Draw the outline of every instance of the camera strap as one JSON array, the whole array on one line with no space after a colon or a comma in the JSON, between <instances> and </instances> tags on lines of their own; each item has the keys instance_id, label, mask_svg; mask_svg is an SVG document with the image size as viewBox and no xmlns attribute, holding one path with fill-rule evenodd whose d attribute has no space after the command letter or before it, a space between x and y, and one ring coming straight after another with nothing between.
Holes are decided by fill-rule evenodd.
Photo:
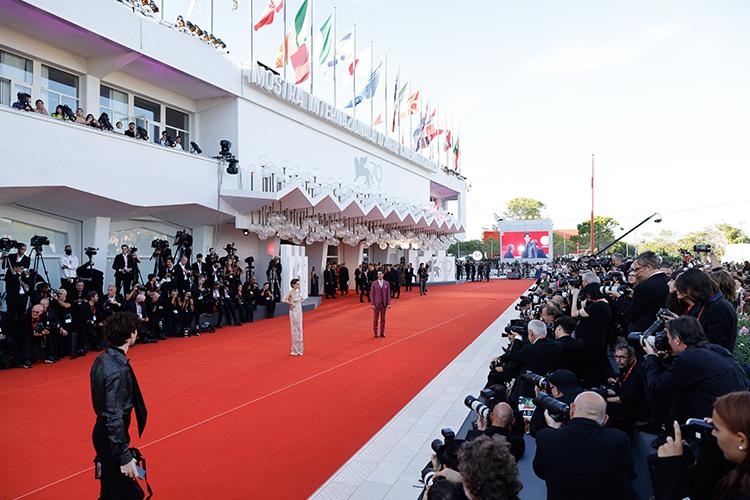
<instances>
[{"instance_id":1,"label":"camera strap","mask_svg":"<svg viewBox=\"0 0 750 500\"><path fill-rule=\"evenodd\" d=\"M144 472L144 478L146 485L148 495L144 500L149 500L153 496L153 492L151 487L148 481L146 460L141 453L138 448L129 448L130 451L134 459L136 460L136 464L142 468Z\"/></svg>"}]
</instances>

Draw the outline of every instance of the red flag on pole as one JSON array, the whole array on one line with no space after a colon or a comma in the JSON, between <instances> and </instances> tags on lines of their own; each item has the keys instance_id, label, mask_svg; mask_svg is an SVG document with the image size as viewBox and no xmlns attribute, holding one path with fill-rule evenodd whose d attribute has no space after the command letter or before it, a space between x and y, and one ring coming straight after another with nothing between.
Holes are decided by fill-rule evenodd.
<instances>
[{"instance_id":1,"label":"red flag on pole","mask_svg":"<svg viewBox=\"0 0 750 500\"><path fill-rule=\"evenodd\" d=\"M254 25L253 29L256 31L260 29L261 27L272 24L274 20L275 14L279 12L283 7L283 0L268 0L267 6L258 22Z\"/></svg>"}]
</instances>

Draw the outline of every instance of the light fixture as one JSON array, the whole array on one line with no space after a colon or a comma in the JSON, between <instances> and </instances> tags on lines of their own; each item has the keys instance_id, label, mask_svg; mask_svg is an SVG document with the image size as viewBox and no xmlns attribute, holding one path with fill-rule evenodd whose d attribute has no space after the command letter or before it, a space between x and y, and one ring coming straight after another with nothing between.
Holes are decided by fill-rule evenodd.
<instances>
[{"instance_id":1,"label":"light fixture","mask_svg":"<svg viewBox=\"0 0 750 500\"><path fill-rule=\"evenodd\" d=\"M249 234L249 230L248 229L244 229L243 231L243 235L246 236L250 235Z\"/></svg>"}]
</instances>

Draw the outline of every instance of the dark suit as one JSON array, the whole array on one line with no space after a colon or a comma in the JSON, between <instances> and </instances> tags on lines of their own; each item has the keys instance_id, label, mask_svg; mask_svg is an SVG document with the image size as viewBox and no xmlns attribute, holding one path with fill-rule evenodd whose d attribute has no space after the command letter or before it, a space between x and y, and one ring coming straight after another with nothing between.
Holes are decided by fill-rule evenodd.
<instances>
[{"instance_id":1,"label":"dark suit","mask_svg":"<svg viewBox=\"0 0 750 500\"><path fill-rule=\"evenodd\" d=\"M576 374L580 378L580 373L582 368L584 344L580 339L576 339L569 335L567 335L555 340L560 345L562 356L561 368L567 369Z\"/></svg>"},{"instance_id":2,"label":"dark suit","mask_svg":"<svg viewBox=\"0 0 750 500\"><path fill-rule=\"evenodd\" d=\"M687 313L687 315L697 318L703 327L706 337L710 342L721 346L733 352L736 342L738 322L736 310L732 304L718 291L705 305L701 304L694 305Z\"/></svg>"},{"instance_id":3,"label":"dark suit","mask_svg":"<svg viewBox=\"0 0 750 500\"><path fill-rule=\"evenodd\" d=\"M560 429L544 429L538 432L536 439L537 452L533 462L535 474L547 483L547 500L580 500L584 499L633 500L637 498L630 481L635 477L629 440L628 436L622 431L602 427L592 420L584 418L573 418Z\"/></svg>"},{"instance_id":4,"label":"dark suit","mask_svg":"<svg viewBox=\"0 0 750 500\"><path fill-rule=\"evenodd\" d=\"M669 277L665 274L660 272L653 275L636 286L633 292L633 299L625 312L628 323L628 332L644 332L656 319L656 314L660 308L665 306L669 293L668 285Z\"/></svg>"},{"instance_id":5,"label":"dark suit","mask_svg":"<svg viewBox=\"0 0 750 500\"><path fill-rule=\"evenodd\" d=\"M330 269L326 269L323 274L324 280L324 290L326 298L335 298L335 287L336 289L335 280L335 271Z\"/></svg>"},{"instance_id":6,"label":"dark suit","mask_svg":"<svg viewBox=\"0 0 750 500\"><path fill-rule=\"evenodd\" d=\"M115 284L117 293L120 293L121 286L123 288L123 294L127 294L131 289L133 278L133 260L130 254L126 256L120 253L113 260L112 268L115 272ZM127 267L128 271L124 271Z\"/></svg>"},{"instance_id":7,"label":"dark suit","mask_svg":"<svg viewBox=\"0 0 750 500\"><path fill-rule=\"evenodd\" d=\"M411 292L415 275L413 267L408 267L405 271L405 284L407 291Z\"/></svg>"},{"instance_id":8,"label":"dark suit","mask_svg":"<svg viewBox=\"0 0 750 500\"><path fill-rule=\"evenodd\" d=\"M17 274L10 269L5 278L7 314L6 319L9 332L16 332L19 328L27 308L32 282L31 277L23 274ZM16 335L18 343L20 335Z\"/></svg>"},{"instance_id":9,"label":"dark suit","mask_svg":"<svg viewBox=\"0 0 750 500\"><path fill-rule=\"evenodd\" d=\"M670 365L665 369L655 355L649 355L644 358L644 362L649 400L666 400L671 399L672 403L664 423L670 425L675 420L682 422L689 418L702 418L711 416L714 402L718 397L734 391L743 391L748 389L748 381L744 371L730 352L720 346L713 344L689 347L674 357Z\"/></svg>"},{"instance_id":10,"label":"dark suit","mask_svg":"<svg viewBox=\"0 0 750 500\"><path fill-rule=\"evenodd\" d=\"M207 263L200 263L196 261L192 264L191 269L193 277L195 282L197 282L197 279L200 274L206 274L208 269Z\"/></svg>"},{"instance_id":11,"label":"dark suit","mask_svg":"<svg viewBox=\"0 0 750 500\"><path fill-rule=\"evenodd\" d=\"M512 344L506 358L507 362L503 372L499 373L493 370L488 378L488 386L497 383L504 383L517 376L524 371L528 370L540 375L545 375L554 370L561 368L562 362L562 349L558 343L546 338L539 338L533 344L516 340ZM512 400L516 401L519 396L534 397L534 386L526 380L518 378L514 384Z\"/></svg>"},{"instance_id":12,"label":"dark suit","mask_svg":"<svg viewBox=\"0 0 750 500\"><path fill-rule=\"evenodd\" d=\"M350 277L348 268L342 265L339 269L339 277L338 275L339 283L339 288L342 294L342 295L348 293L349 287L349 281Z\"/></svg>"},{"instance_id":13,"label":"dark suit","mask_svg":"<svg viewBox=\"0 0 750 500\"><path fill-rule=\"evenodd\" d=\"M19 258L18 253L8 254L8 273L10 273L10 270L18 265L19 265L25 269L29 269L31 265L30 257L28 255L24 255Z\"/></svg>"}]
</instances>

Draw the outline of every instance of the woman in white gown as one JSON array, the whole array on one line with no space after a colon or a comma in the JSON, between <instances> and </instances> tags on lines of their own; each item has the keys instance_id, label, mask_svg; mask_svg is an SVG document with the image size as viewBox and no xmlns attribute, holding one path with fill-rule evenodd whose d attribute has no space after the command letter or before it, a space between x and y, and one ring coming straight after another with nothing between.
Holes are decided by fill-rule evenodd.
<instances>
[{"instance_id":1,"label":"woman in white gown","mask_svg":"<svg viewBox=\"0 0 750 500\"><path fill-rule=\"evenodd\" d=\"M302 304L303 300L300 288L301 287L300 280L295 278L290 281L291 289L283 300L284 303L289 304L289 313L291 332L291 337L292 349L289 355L298 356L303 356L303 341L302 318Z\"/></svg>"}]
</instances>

